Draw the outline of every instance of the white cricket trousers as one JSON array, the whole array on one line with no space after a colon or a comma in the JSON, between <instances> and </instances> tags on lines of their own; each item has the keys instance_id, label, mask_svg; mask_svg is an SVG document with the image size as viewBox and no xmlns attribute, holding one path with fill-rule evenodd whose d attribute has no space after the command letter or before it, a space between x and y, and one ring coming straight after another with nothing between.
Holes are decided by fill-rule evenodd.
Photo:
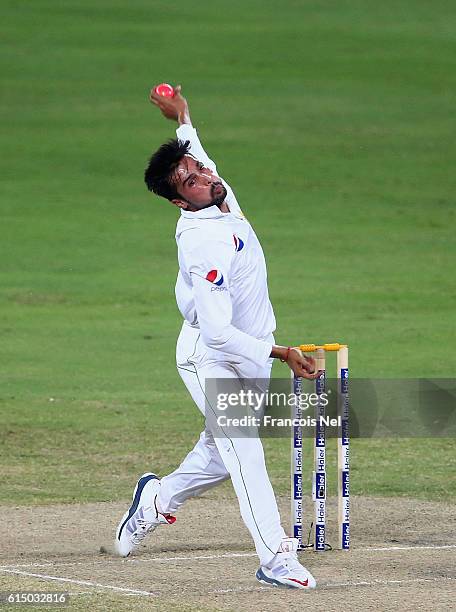
<instances>
[{"instance_id":1,"label":"white cricket trousers","mask_svg":"<svg viewBox=\"0 0 456 612\"><path fill-rule=\"evenodd\" d=\"M241 515L254 541L261 565L268 565L279 549L281 541L286 535L281 525L279 513L274 493L267 473L261 440L257 437L231 437L218 433L215 437L206 427L195 446L175 471L161 479L161 487L157 499L157 505L162 513L175 513L188 498L198 495L230 478L238 499ZM197 406L204 415L206 406L204 391L206 378L242 378L269 381L272 365L272 358L264 368L259 368L249 361L208 349L202 342L199 330L184 322L177 344L176 355L178 371Z\"/></svg>"}]
</instances>

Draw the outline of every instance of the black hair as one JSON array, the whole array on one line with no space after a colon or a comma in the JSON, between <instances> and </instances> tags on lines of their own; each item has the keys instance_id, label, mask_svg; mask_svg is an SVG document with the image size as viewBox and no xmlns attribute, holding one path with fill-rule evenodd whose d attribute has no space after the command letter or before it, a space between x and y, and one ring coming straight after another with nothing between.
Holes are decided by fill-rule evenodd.
<instances>
[{"instance_id":1,"label":"black hair","mask_svg":"<svg viewBox=\"0 0 456 612\"><path fill-rule=\"evenodd\" d=\"M190 151L190 140L184 142L177 139L171 139L160 147L151 157L144 175L144 179L149 191L153 191L157 195L161 196L169 200L177 199L181 197L171 179L173 173L182 159Z\"/></svg>"}]
</instances>

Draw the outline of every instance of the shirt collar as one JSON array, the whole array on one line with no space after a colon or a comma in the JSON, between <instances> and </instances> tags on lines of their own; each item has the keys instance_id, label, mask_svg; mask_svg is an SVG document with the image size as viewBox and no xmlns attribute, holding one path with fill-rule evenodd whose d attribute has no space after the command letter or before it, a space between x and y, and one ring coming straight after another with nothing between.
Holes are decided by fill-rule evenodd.
<instances>
[{"instance_id":1,"label":"shirt collar","mask_svg":"<svg viewBox=\"0 0 456 612\"><path fill-rule=\"evenodd\" d=\"M213 205L206 208L200 209L202 210L192 212L181 209L181 216L186 218L193 219L198 218L198 219L221 218L231 213L222 213L218 206Z\"/></svg>"}]
</instances>

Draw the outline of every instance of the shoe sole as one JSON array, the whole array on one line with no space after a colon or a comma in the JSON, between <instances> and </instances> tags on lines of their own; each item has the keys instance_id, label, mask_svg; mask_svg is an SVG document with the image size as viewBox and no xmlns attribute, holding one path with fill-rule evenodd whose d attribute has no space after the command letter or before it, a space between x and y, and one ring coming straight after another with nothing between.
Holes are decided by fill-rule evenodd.
<instances>
[{"instance_id":1,"label":"shoe sole","mask_svg":"<svg viewBox=\"0 0 456 612\"><path fill-rule=\"evenodd\" d=\"M269 577L264 573L260 567L256 573L256 578L259 582L268 586L271 586L284 588L304 590L312 590L316 587L309 586L305 586L297 582L296 585L287 583L283 583L279 581Z\"/></svg>"},{"instance_id":2,"label":"shoe sole","mask_svg":"<svg viewBox=\"0 0 456 612\"><path fill-rule=\"evenodd\" d=\"M126 555L122 555L119 551L118 544L120 543L120 539L124 526L137 510L142 492L146 484L154 479L160 480L155 474L151 473L146 473L138 480L133 493L132 503L128 511L124 514L116 532L116 549L120 556L128 556L130 553Z\"/></svg>"}]
</instances>

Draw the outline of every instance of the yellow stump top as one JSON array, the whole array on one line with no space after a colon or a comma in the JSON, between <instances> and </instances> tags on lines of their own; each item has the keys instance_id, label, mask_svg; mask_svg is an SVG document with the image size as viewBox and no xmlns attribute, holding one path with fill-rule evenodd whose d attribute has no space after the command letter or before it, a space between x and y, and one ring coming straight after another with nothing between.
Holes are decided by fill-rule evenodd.
<instances>
[{"instance_id":1,"label":"yellow stump top","mask_svg":"<svg viewBox=\"0 0 456 612\"><path fill-rule=\"evenodd\" d=\"M325 351L338 351L342 348L348 348L348 345L336 343L327 343L322 345L308 344L303 344L299 345L299 349L304 352L313 352L318 349L322 349Z\"/></svg>"}]
</instances>

